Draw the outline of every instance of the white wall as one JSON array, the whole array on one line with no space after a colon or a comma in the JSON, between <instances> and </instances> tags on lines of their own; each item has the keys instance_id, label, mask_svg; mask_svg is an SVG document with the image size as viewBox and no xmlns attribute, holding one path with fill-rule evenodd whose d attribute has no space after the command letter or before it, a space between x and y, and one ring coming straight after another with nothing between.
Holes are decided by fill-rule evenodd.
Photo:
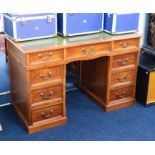
<instances>
[{"instance_id":1,"label":"white wall","mask_svg":"<svg viewBox=\"0 0 155 155\"><path fill-rule=\"evenodd\" d=\"M148 23L149 17L147 13L140 13L139 24L139 33L142 35L141 46L145 45L147 43L147 39L148 27Z\"/></svg>"},{"instance_id":2,"label":"white wall","mask_svg":"<svg viewBox=\"0 0 155 155\"><path fill-rule=\"evenodd\" d=\"M3 19L1 18L3 18L1 13L0 15L0 32L3 32Z\"/></svg>"}]
</instances>

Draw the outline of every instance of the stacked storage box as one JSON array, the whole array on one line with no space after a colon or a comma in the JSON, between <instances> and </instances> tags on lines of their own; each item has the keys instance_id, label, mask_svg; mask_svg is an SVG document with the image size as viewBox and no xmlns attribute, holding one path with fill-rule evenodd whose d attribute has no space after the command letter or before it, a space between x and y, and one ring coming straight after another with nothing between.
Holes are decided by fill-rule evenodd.
<instances>
[{"instance_id":1,"label":"stacked storage box","mask_svg":"<svg viewBox=\"0 0 155 155\"><path fill-rule=\"evenodd\" d=\"M103 31L103 14L101 13L58 13L58 33L64 36L72 36L86 34L99 32Z\"/></svg>"},{"instance_id":2,"label":"stacked storage box","mask_svg":"<svg viewBox=\"0 0 155 155\"><path fill-rule=\"evenodd\" d=\"M95 33L103 31L103 30L112 34L116 34L134 32L138 31L139 14L137 13L124 14L108 13L61 13L55 14L57 13L51 13L29 14L13 14L5 13L4 16L4 31L7 36L16 41L22 41L35 39L44 38L55 36L57 35L57 30L58 28L58 33L64 36L72 36L86 34ZM57 20L58 17L58 21Z\"/></svg>"},{"instance_id":3,"label":"stacked storage box","mask_svg":"<svg viewBox=\"0 0 155 155\"><path fill-rule=\"evenodd\" d=\"M31 39L45 38L58 35L57 34L57 15L54 13L49 13L31 14L10 14L6 13L5 15L4 13L4 31L6 35L16 41L33 40Z\"/></svg>"},{"instance_id":4,"label":"stacked storage box","mask_svg":"<svg viewBox=\"0 0 155 155\"><path fill-rule=\"evenodd\" d=\"M112 34L120 34L134 32L138 31L139 15L138 13L119 14L117 13L105 13L104 16L104 31L105 31Z\"/></svg>"}]
</instances>

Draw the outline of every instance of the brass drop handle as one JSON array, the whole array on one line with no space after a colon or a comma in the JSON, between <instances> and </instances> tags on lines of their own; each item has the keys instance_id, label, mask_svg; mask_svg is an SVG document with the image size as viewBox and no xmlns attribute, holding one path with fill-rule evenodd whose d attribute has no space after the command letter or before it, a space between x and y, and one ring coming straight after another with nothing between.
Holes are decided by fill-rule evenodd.
<instances>
[{"instance_id":1,"label":"brass drop handle","mask_svg":"<svg viewBox=\"0 0 155 155\"><path fill-rule=\"evenodd\" d=\"M127 65L129 61L129 58L126 58L124 61L121 59L118 60L118 64L121 65Z\"/></svg>"},{"instance_id":2,"label":"brass drop handle","mask_svg":"<svg viewBox=\"0 0 155 155\"><path fill-rule=\"evenodd\" d=\"M95 48L93 46L92 48L91 46L90 51L86 51L86 48L82 48L82 52L86 55L90 55L94 53Z\"/></svg>"},{"instance_id":3,"label":"brass drop handle","mask_svg":"<svg viewBox=\"0 0 155 155\"><path fill-rule=\"evenodd\" d=\"M125 91L121 93L116 92L115 95L119 98L124 98L126 96L126 92Z\"/></svg>"},{"instance_id":4,"label":"brass drop handle","mask_svg":"<svg viewBox=\"0 0 155 155\"><path fill-rule=\"evenodd\" d=\"M51 93L50 91L48 95L47 95L43 92L40 93L40 96L44 99L49 99L53 96L54 92L52 90Z\"/></svg>"},{"instance_id":5,"label":"brass drop handle","mask_svg":"<svg viewBox=\"0 0 155 155\"><path fill-rule=\"evenodd\" d=\"M123 82L127 80L127 76L123 76L125 77L120 78L122 77L117 77L116 79L121 82Z\"/></svg>"},{"instance_id":6,"label":"brass drop handle","mask_svg":"<svg viewBox=\"0 0 155 155\"><path fill-rule=\"evenodd\" d=\"M45 112L41 112L40 114L41 118L45 118L46 117L46 113Z\"/></svg>"},{"instance_id":7,"label":"brass drop handle","mask_svg":"<svg viewBox=\"0 0 155 155\"><path fill-rule=\"evenodd\" d=\"M129 40L126 45L124 42L120 42L120 45L123 47L121 48L126 48L131 45L131 41Z\"/></svg>"},{"instance_id":8,"label":"brass drop handle","mask_svg":"<svg viewBox=\"0 0 155 155\"><path fill-rule=\"evenodd\" d=\"M55 111L55 109L53 108L48 112L41 112L40 114L41 118L50 118L53 114Z\"/></svg>"},{"instance_id":9,"label":"brass drop handle","mask_svg":"<svg viewBox=\"0 0 155 155\"><path fill-rule=\"evenodd\" d=\"M131 44L131 40L129 40L127 44L129 47Z\"/></svg>"},{"instance_id":10,"label":"brass drop handle","mask_svg":"<svg viewBox=\"0 0 155 155\"><path fill-rule=\"evenodd\" d=\"M44 74L40 73L40 74L37 75L44 80L49 80L49 79L53 74L53 72L48 72L48 77L45 77Z\"/></svg>"},{"instance_id":11,"label":"brass drop handle","mask_svg":"<svg viewBox=\"0 0 155 155\"><path fill-rule=\"evenodd\" d=\"M41 60L46 61L50 60L51 58L54 54L55 53L51 52L47 55L49 56L45 56L44 54L38 54L38 56Z\"/></svg>"}]
</instances>

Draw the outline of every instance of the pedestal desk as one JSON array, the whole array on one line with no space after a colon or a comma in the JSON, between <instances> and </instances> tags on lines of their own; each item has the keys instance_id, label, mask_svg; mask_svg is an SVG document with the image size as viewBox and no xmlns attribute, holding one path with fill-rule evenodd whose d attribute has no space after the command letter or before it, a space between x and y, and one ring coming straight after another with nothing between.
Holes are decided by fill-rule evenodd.
<instances>
[{"instance_id":1,"label":"pedestal desk","mask_svg":"<svg viewBox=\"0 0 155 155\"><path fill-rule=\"evenodd\" d=\"M103 109L108 112L117 109L129 106L135 103L135 92L137 69L140 46L140 35L136 33L130 34L113 36L102 32L102 33L66 38L59 36L52 38L21 42L16 43L6 37L6 48L8 55L10 81L11 87L12 103L20 117L26 126L29 133L40 131L52 127L67 123L66 110L66 65L71 62L76 61L80 61L80 78L79 87L97 103Z\"/></svg>"}]
</instances>

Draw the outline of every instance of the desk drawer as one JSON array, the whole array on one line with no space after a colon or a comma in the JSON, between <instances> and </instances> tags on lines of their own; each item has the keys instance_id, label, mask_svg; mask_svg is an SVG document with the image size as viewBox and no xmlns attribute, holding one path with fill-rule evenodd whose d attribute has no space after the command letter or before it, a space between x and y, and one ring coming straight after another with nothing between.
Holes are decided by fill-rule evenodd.
<instances>
[{"instance_id":1,"label":"desk drawer","mask_svg":"<svg viewBox=\"0 0 155 155\"><path fill-rule=\"evenodd\" d=\"M137 64L137 53L131 53L133 54L128 54L116 56L113 57L113 61L112 68L114 69L115 68L124 67L128 67L133 66L131 67L135 66L136 68Z\"/></svg>"},{"instance_id":2,"label":"desk drawer","mask_svg":"<svg viewBox=\"0 0 155 155\"><path fill-rule=\"evenodd\" d=\"M63 93L63 89L62 86L51 86L53 87L48 87L40 89L34 90L32 92L32 104L37 102L41 102L52 101L52 100L56 101L56 100L60 102L60 100L62 100Z\"/></svg>"},{"instance_id":3,"label":"desk drawer","mask_svg":"<svg viewBox=\"0 0 155 155\"><path fill-rule=\"evenodd\" d=\"M61 117L63 114L63 108L62 104L58 104L60 105L55 105L50 107L42 108L44 109L39 109L32 111L32 122L35 122L45 120L51 118L53 118L59 116Z\"/></svg>"},{"instance_id":4,"label":"desk drawer","mask_svg":"<svg viewBox=\"0 0 155 155\"><path fill-rule=\"evenodd\" d=\"M39 84L44 83L49 83L49 81L51 85L52 82L56 82L58 81L62 82L63 76L63 66L57 66L53 67L48 67L41 69L34 70L30 71L30 77L31 85Z\"/></svg>"},{"instance_id":5,"label":"desk drawer","mask_svg":"<svg viewBox=\"0 0 155 155\"><path fill-rule=\"evenodd\" d=\"M42 63L49 62L53 62L63 60L63 50L61 49L59 50L53 50L44 52L34 53L29 55L29 63L30 65Z\"/></svg>"},{"instance_id":6,"label":"desk drawer","mask_svg":"<svg viewBox=\"0 0 155 155\"><path fill-rule=\"evenodd\" d=\"M92 45L94 44L90 45L85 45L77 47L69 48L67 50L66 57L70 59L73 58L80 57L84 57L93 55L94 56L96 54L101 54L105 52L109 52L108 51L110 52L111 48L111 44L108 42L109 43L96 44Z\"/></svg>"},{"instance_id":7,"label":"desk drawer","mask_svg":"<svg viewBox=\"0 0 155 155\"><path fill-rule=\"evenodd\" d=\"M131 70L127 71L114 73L112 74L111 83L111 87L116 86L124 85L125 84L130 83L134 83L135 77L135 70Z\"/></svg>"},{"instance_id":8,"label":"desk drawer","mask_svg":"<svg viewBox=\"0 0 155 155\"><path fill-rule=\"evenodd\" d=\"M127 50L132 49L130 50L138 49L139 45L139 38L133 38L135 39L130 39L122 40L114 41L114 51L117 51L115 52L122 50Z\"/></svg>"},{"instance_id":9,"label":"desk drawer","mask_svg":"<svg viewBox=\"0 0 155 155\"><path fill-rule=\"evenodd\" d=\"M134 89L134 87L132 86L128 86L130 87L119 88L121 89L116 89L110 92L110 101L112 101L122 99L129 97L133 97Z\"/></svg>"}]
</instances>

